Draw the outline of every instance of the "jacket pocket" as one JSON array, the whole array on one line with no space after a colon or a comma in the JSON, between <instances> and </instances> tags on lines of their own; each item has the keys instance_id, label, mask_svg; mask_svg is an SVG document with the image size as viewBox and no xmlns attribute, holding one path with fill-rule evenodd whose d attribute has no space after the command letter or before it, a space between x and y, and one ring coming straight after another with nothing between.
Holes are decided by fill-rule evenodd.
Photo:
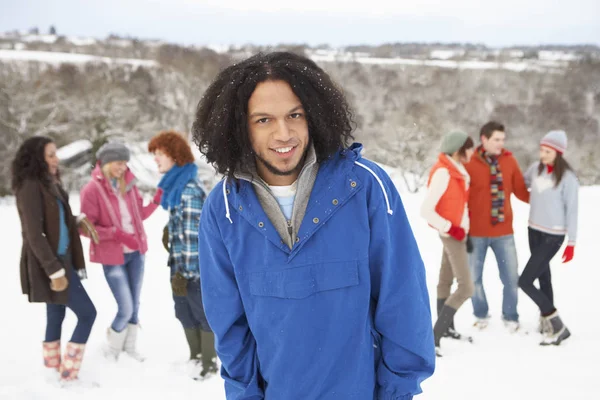
<instances>
[{"instance_id":1,"label":"jacket pocket","mask_svg":"<svg viewBox=\"0 0 600 400\"><path fill-rule=\"evenodd\" d=\"M280 270L273 270L251 273L249 277L249 283L250 293L255 296L264 296L288 299L300 299L308 297L316 293L355 286L359 284L358 265L357 261L337 262L313 264L299 267Z\"/></svg>"}]
</instances>

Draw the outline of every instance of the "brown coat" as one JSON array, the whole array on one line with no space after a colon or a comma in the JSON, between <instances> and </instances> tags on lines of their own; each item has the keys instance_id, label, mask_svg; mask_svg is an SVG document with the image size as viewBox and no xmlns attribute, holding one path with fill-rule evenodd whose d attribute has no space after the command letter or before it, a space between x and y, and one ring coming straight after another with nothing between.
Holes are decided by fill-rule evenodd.
<instances>
[{"instance_id":1,"label":"brown coat","mask_svg":"<svg viewBox=\"0 0 600 400\"><path fill-rule=\"evenodd\" d=\"M20 269L22 292L28 296L30 302L40 302L60 304L67 304L68 298L68 290L57 292L51 291L49 276L65 267L68 276L69 270L73 267L78 270L85 268L84 256L75 218L68 203L68 195L60 186L56 185L47 186L36 180L25 180L16 193L16 201L21 224L23 241L20 264ZM56 253L59 241L59 219L58 198L62 201L65 208L66 221L69 232L69 248L72 265L66 265L60 261Z\"/></svg>"}]
</instances>

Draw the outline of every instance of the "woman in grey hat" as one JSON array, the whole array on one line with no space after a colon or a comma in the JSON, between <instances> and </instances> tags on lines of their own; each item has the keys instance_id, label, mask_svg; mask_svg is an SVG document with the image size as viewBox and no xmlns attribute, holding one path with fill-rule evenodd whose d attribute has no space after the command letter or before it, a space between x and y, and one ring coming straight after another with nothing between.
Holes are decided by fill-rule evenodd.
<instances>
[{"instance_id":1,"label":"woman in grey hat","mask_svg":"<svg viewBox=\"0 0 600 400\"><path fill-rule=\"evenodd\" d=\"M122 350L140 362L144 359L136 350L136 342L138 327L139 302L144 272L144 255L148 248L143 221L151 215L160 203L162 191L157 191L152 202L144 206L142 197L135 183L135 177L127 166L130 156L129 150L123 143L109 142L101 147L96 154L97 164L91 175L91 179L81 191L81 210L95 225L98 232L99 243L90 243L90 261L102 264L105 277L118 305L118 311L107 332L108 340L107 357L116 360Z\"/></svg>"},{"instance_id":2,"label":"woman in grey hat","mask_svg":"<svg viewBox=\"0 0 600 400\"><path fill-rule=\"evenodd\" d=\"M434 327L434 336L437 356L441 356L440 347L440 341L443 336L455 339L463 339L463 336L455 331L453 321L454 315L460 306L473 295L474 287L470 274L466 244L466 237L470 226L468 206L468 195L470 183L470 176L463 165L469 161L474 151L474 142L466 133L459 131L453 131L444 136L438 160L431 170L428 183L428 192L421 209L421 214L434 229L438 230L443 246L443 252L437 292L437 304L438 318ZM458 284L456 291L451 294L451 288L455 277Z\"/></svg>"},{"instance_id":3,"label":"woman in grey hat","mask_svg":"<svg viewBox=\"0 0 600 400\"><path fill-rule=\"evenodd\" d=\"M557 253L568 235L568 241L562 257L563 263L571 261L574 255L577 232L579 183L575 174L564 157L567 147L567 137L564 131L557 130L548 132L541 140L539 153L540 160L531 165L524 177L527 186L530 190L530 208L528 233L531 255L519 279L519 286L536 304L540 311L540 331L544 336L541 345L558 345L563 341L570 337L570 332L562 321L554 304L553 291L551 277L550 262ZM539 289L533 285L536 279L539 283Z\"/></svg>"}]
</instances>

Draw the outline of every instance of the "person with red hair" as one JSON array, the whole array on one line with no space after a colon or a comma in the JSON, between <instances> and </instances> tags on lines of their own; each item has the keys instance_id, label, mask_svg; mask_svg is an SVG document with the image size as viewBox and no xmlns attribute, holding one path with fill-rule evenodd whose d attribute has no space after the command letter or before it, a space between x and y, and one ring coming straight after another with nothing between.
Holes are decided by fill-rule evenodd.
<instances>
[{"instance_id":1,"label":"person with red hair","mask_svg":"<svg viewBox=\"0 0 600 400\"><path fill-rule=\"evenodd\" d=\"M204 379L208 375L216 373L216 354L214 346L214 336L205 316L200 286L200 275L198 253L198 234L200 217L206 196L204 188L198 178L198 170L189 144L182 134L174 131L163 131L151 139L147 149L153 153L160 173L165 174L157 186L163 191L161 206L170 213L164 243L169 255L168 264L171 270L171 281L176 317L182 324L189 347L194 379Z\"/></svg>"},{"instance_id":2,"label":"person with red hair","mask_svg":"<svg viewBox=\"0 0 600 400\"><path fill-rule=\"evenodd\" d=\"M579 183L575 174L564 157L567 147L567 137L565 131L555 130L547 133L541 140L539 154L540 160L531 165L525 175L525 182L530 191L530 210L528 226L529 242L531 256L519 279L519 286L536 304L540 311L540 331L544 336L541 345L558 345L570 336L570 332L562 321L555 307L551 277L550 262L559 250L568 234L568 242L562 257L563 264L571 261L574 255L577 232ZM539 281L539 289L533 285L536 279Z\"/></svg>"}]
</instances>

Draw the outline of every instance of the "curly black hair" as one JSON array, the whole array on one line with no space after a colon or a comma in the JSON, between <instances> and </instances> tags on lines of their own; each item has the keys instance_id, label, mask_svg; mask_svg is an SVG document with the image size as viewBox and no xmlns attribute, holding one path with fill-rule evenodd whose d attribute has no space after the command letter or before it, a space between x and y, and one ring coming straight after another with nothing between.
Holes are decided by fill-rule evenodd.
<instances>
[{"instance_id":1,"label":"curly black hair","mask_svg":"<svg viewBox=\"0 0 600 400\"><path fill-rule=\"evenodd\" d=\"M14 193L18 190L26 179L31 179L40 181L47 185L51 182L48 166L45 160L45 146L49 143L53 143L52 139L42 136L35 136L27 139L20 146L12 163L11 169L12 177L12 189Z\"/></svg>"},{"instance_id":2,"label":"curly black hair","mask_svg":"<svg viewBox=\"0 0 600 400\"><path fill-rule=\"evenodd\" d=\"M263 81L286 81L301 102L306 114L310 139L314 145L318 162L323 161L342 148L348 147L354 127L353 114L343 93L324 70L308 58L290 52L273 52L267 54L259 53L237 64L232 65L221 71L206 91L198 105L192 129L193 139L200 151L219 173L232 177L237 167L247 171L255 159L249 137L247 116L248 102L257 85Z\"/></svg>"}]
</instances>

